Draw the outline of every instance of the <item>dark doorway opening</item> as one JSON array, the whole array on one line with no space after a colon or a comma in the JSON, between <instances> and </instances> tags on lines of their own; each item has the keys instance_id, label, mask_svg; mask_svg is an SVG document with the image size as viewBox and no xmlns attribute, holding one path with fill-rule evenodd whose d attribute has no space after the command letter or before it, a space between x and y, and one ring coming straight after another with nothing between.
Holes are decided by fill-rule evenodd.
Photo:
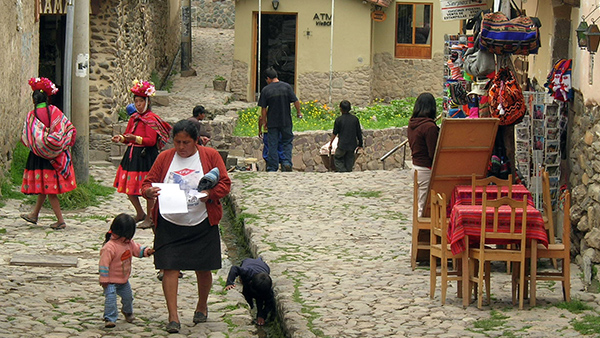
<instances>
[{"instance_id":1,"label":"dark doorway opening","mask_svg":"<svg viewBox=\"0 0 600 338\"><path fill-rule=\"evenodd\" d=\"M277 71L279 80L286 82L295 87L296 53L297 14L262 14L261 45L259 46L260 50L260 59L259 61L261 74L256 73L256 86L258 94L266 84L267 85L264 71L270 67L272 67Z\"/></svg>"},{"instance_id":2,"label":"dark doorway opening","mask_svg":"<svg viewBox=\"0 0 600 338\"><path fill-rule=\"evenodd\" d=\"M60 15L42 15L40 18L40 36L39 49L40 51L38 76L47 78L54 82L59 90L58 93L51 97L51 103L62 110L63 108L63 78L64 56L64 49L66 25L66 16Z\"/></svg>"}]
</instances>

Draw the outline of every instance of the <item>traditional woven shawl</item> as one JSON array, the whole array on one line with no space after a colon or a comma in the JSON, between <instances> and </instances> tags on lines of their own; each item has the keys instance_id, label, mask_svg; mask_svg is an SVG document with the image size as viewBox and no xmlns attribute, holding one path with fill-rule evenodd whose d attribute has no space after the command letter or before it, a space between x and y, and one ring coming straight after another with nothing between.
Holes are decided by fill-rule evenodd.
<instances>
[{"instance_id":1,"label":"traditional woven shawl","mask_svg":"<svg viewBox=\"0 0 600 338\"><path fill-rule=\"evenodd\" d=\"M56 171L60 173L64 178L68 178L70 174L68 169L71 162L71 156L67 148L74 144L76 135L76 129L68 119L59 109L54 106L48 106L51 115L49 128L35 116L35 110L30 111L24 124L22 139L23 144L27 146L36 155L49 160Z\"/></svg>"},{"instance_id":2,"label":"traditional woven shawl","mask_svg":"<svg viewBox=\"0 0 600 338\"><path fill-rule=\"evenodd\" d=\"M141 122L145 124L157 132L158 136L157 143L156 143L159 150L163 148L166 144L169 138L169 133L172 128L169 124L164 121L157 115L150 111L145 112L147 113L141 114L136 112L131 115L131 118L134 119L134 123L133 130L135 130L139 122Z\"/></svg>"}]
</instances>

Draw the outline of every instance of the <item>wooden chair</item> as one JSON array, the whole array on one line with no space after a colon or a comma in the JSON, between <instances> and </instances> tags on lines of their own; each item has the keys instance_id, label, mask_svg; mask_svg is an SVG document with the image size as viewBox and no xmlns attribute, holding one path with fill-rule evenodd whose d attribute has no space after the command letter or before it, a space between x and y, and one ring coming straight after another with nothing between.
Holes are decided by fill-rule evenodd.
<instances>
[{"instance_id":1,"label":"wooden chair","mask_svg":"<svg viewBox=\"0 0 600 338\"><path fill-rule=\"evenodd\" d=\"M571 228L570 217L570 208L571 204L570 193L566 192L564 199L564 207L563 230L562 243L549 244L547 248L540 244L533 248L527 250L527 256L531 258L531 270L529 278L531 283L530 302L532 306L536 306L536 289L538 280L549 280L562 282L564 300L570 302L570 248L571 244L570 239ZM537 272L537 258L549 258L557 260L561 260L561 268L557 271L549 271Z\"/></svg>"},{"instance_id":2,"label":"wooden chair","mask_svg":"<svg viewBox=\"0 0 600 338\"><path fill-rule=\"evenodd\" d=\"M549 174L543 169L541 174L542 178L542 185L543 213L543 217L545 228L548 233L548 239L550 244L555 244L555 229L554 225L552 205L552 201L550 193L550 187ZM552 263L555 269L558 268L556 259L552 259Z\"/></svg>"},{"instance_id":3,"label":"wooden chair","mask_svg":"<svg viewBox=\"0 0 600 338\"><path fill-rule=\"evenodd\" d=\"M484 264L493 261L504 261L517 262L520 269L519 274L519 309L523 308L525 268L526 252L526 233L527 199L525 196L522 201L517 201L507 197L494 200L487 200L487 194L483 192L482 213L480 240L479 247L473 248L469 248L468 256L470 260L469 275L469 282L477 286L478 294L478 308L482 308L482 303L484 276L486 276L487 303L490 304L490 291L489 273L484 273L490 269L484 269ZM509 206L511 210L510 225L508 231L499 231L499 216L498 211L501 206ZM488 239L518 242L518 245L514 245L510 248L491 247L485 245ZM491 227L488 227L486 213L486 207L493 207L494 211ZM516 209L522 209L523 214L519 231L517 231L516 222ZM477 276L474 276L475 270L474 262L478 261L478 267ZM513 306L515 303L515 294L513 290Z\"/></svg>"},{"instance_id":4,"label":"wooden chair","mask_svg":"<svg viewBox=\"0 0 600 338\"><path fill-rule=\"evenodd\" d=\"M501 191L504 186L508 187L508 193L507 197L512 199L512 174L505 180L492 176L481 179L477 179L475 173L473 173L471 182L472 190L472 200L471 205L475 205L476 187L480 186L484 187L484 193L485 191L485 187L493 183L493 184L497 186L498 191L497 198L501 198Z\"/></svg>"},{"instance_id":5,"label":"wooden chair","mask_svg":"<svg viewBox=\"0 0 600 338\"><path fill-rule=\"evenodd\" d=\"M462 292L461 287L462 274L459 268L460 264L456 261L462 258L464 254L453 255L448 240L448 225L446 213L446 195L437 193L432 189L430 193L431 199L431 221L430 244L430 298L433 299L435 292L437 275L441 275L441 305L445 304L448 285L448 281L459 281L457 289L459 293ZM453 271L448 271L448 260L453 259ZM437 273L437 258L441 260L440 273Z\"/></svg>"},{"instance_id":6,"label":"wooden chair","mask_svg":"<svg viewBox=\"0 0 600 338\"><path fill-rule=\"evenodd\" d=\"M416 267L417 260L420 250L425 254L429 254L424 251L429 251L429 232L431 228L431 218L427 217L421 217L418 212L418 200L419 196L418 187L418 174L416 169L414 173L413 200L413 222L412 233L411 256L411 267L413 271Z\"/></svg>"},{"instance_id":7,"label":"wooden chair","mask_svg":"<svg viewBox=\"0 0 600 338\"><path fill-rule=\"evenodd\" d=\"M476 205L476 188L480 186L484 188L483 192L485 192L488 185L493 184L497 187L497 193L496 198L502 198L502 187L508 187L508 193L507 197L512 199L512 186L513 182L512 178L512 174L509 174L508 178L505 180L492 176L481 179L477 179L475 174L473 172L471 184L472 188L472 195L471 205ZM507 273L510 273L510 263L508 260L506 263ZM510 245L507 247L510 248Z\"/></svg>"}]
</instances>

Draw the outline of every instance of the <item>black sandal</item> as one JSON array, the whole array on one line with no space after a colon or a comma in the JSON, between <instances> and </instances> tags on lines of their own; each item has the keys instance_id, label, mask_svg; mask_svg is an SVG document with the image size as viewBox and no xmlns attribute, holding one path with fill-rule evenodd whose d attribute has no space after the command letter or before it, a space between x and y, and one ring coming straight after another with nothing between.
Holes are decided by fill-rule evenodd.
<instances>
[{"instance_id":1,"label":"black sandal","mask_svg":"<svg viewBox=\"0 0 600 338\"><path fill-rule=\"evenodd\" d=\"M60 223L58 222L51 224L50 227L55 230L61 230L66 228L66 226L65 222Z\"/></svg>"},{"instance_id":2,"label":"black sandal","mask_svg":"<svg viewBox=\"0 0 600 338\"><path fill-rule=\"evenodd\" d=\"M33 218L28 215L30 214L21 214L20 217L24 220L30 223L37 225L37 218Z\"/></svg>"}]
</instances>

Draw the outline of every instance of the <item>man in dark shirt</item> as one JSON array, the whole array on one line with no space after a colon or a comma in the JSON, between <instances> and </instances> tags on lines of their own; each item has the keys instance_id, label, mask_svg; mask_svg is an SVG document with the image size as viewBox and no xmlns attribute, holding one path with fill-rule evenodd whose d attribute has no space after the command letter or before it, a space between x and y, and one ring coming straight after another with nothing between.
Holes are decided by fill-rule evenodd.
<instances>
[{"instance_id":1,"label":"man in dark shirt","mask_svg":"<svg viewBox=\"0 0 600 338\"><path fill-rule=\"evenodd\" d=\"M351 105L349 101L343 99L340 103L341 115L335 119L333 132L329 148L332 149L333 140L338 136L338 142L334 157L334 163L337 172L351 172L354 165L355 159L355 151L361 149L363 146L363 138L360 123L357 117L350 113Z\"/></svg>"},{"instance_id":2,"label":"man in dark shirt","mask_svg":"<svg viewBox=\"0 0 600 338\"><path fill-rule=\"evenodd\" d=\"M210 133L206 132L205 127L198 121L204 120L206 113L205 109L202 105L198 105L193 108L193 116L188 119L194 123L199 132L199 137L198 144L205 145L210 141Z\"/></svg>"},{"instance_id":3,"label":"man in dark shirt","mask_svg":"<svg viewBox=\"0 0 600 338\"><path fill-rule=\"evenodd\" d=\"M277 77L277 72L272 68L265 70L267 85L262 90L259 99L258 104L261 108L261 118L264 127L268 128L268 142L267 171L277 171L279 166L279 158L277 150L280 143L283 148L282 171L292 171L292 144L293 138L291 112L290 103L294 103L297 113L297 118L302 118L299 102L290 84L280 81Z\"/></svg>"}]
</instances>

